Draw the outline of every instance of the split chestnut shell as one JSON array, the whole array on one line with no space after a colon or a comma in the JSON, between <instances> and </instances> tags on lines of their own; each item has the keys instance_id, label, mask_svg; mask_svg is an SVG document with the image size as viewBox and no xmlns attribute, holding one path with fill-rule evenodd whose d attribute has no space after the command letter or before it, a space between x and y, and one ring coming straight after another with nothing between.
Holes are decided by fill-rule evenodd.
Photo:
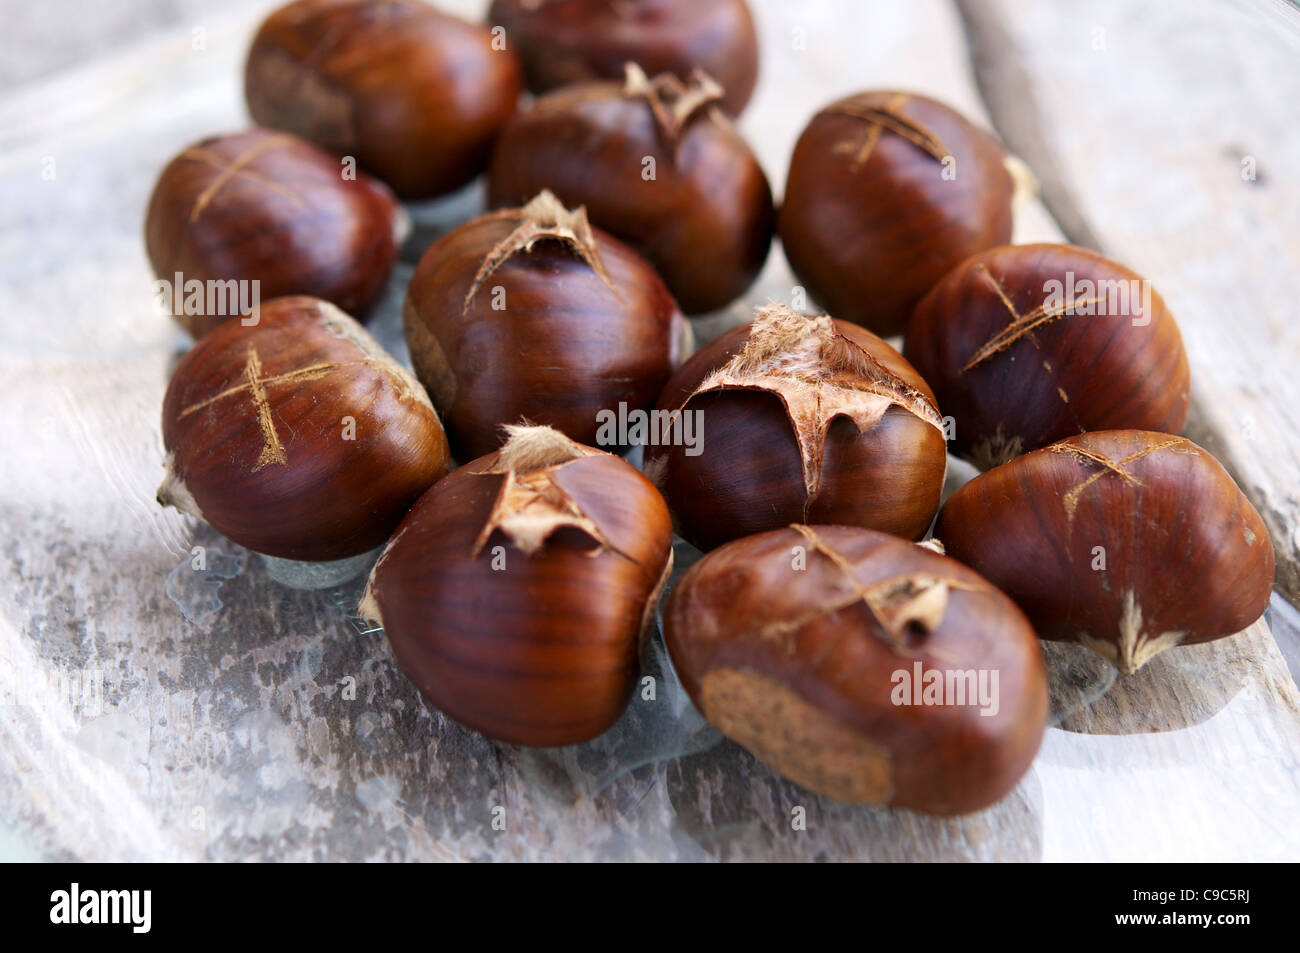
<instances>
[{"instance_id":1,"label":"split chestnut shell","mask_svg":"<svg viewBox=\"0 0 1300 953\"><path fill-rule=\"evenodd\" d=\"M956 492L943 507L936 531L949 555L969 565L1017 601L1044 639L1081 642L1111 662L1121 672L1130 674L1159 653L1178 645L1205 642L1236 633L1256 621L1268 605L1274 572L1274 554L1264 522L1221 465L1205 450L1184 438L1158 433L1127 430L1086 433L1037 450L976 477Z\"/></svg>"},{"instance_id":2,"label":"split chestnut shell","mask_svg":"<svg viewBox=\"0 0 1300 953\"><path fill-rule=\"evenodd\" d=\"M891 805L944 815L976 811L1008 793L1029 768L1044 733L1048 703L1044 659L1028 621L1009 599L971 570L924 547L882 533L850 527L797 525L737 540L709 554L689 570L671 592L665 611L666 640L675 668L692 700L713 724L777 772L808 789L840 801Z\"/></svg>"},{"instance_id":3,"label":"split chestnut shell","mask_svg":"<svg viewBox=\"0 0 1300 953\"><path fill-rule=\"evenodd\" d=\"M826 107L811 120L797 142L791 161L778 224L782 244L792 269L814 299L829 312L886 336L901 332L916 301L951 268L975 252L1010 241L1015 183L1000 143L947 106L921 95L892 91L863 92Z\"/></svg>"},{"instance_id":4,"label":"split chestnut shell","mask_svg":"<svg viewBox=\"0 0 1300 953\"><path fill-rule=\"evenodd\" d=\"M824 316L814 318L775 304L759 311L756 320L716 339L689 359L667 384L654 413L662 422L660 439L646 448L646 472L667 496L680 534L705 550L738 537L799 522L835 523L862 526L918 540L927 530L939 505L947 459L942 421L928 386L894 348L864 328Z\"/></svg>"},{"instance_id":5,"label":"split chestnut shell","mask_svg":"<svg viewBox=\"0 0 1300 953\"><path fill-rule=\"evenodd\" d=\"M697 76L688 86L669 73L651 79L631 64L625 82L592 82L551 91L506 124L498 141L489 172L489 203L496 207L522 205L543 189L550 189L569 207L585 205L592 223L633 246L650 260L684 311L695 314L721 308L740 296L755 280L770 250L774 218L772 195L763 171L751 150L716 104L722 90L706 76Z\"/></svg>"},{"instance_id":6,"label":"split chestnut shell","mask_svg":"<svg viewBox=\"0 0 1300 953\"><path fill-rule=\"evenodd\" d=\"M588 224L584 209L567 210L545 190L522 209L499 210L473 220L442 237L425 252L409 285L404 311L405 334L415 369L443 417L457 454L462 460L495 450L503 439L502 425L523 419L557 428L580 443L596 444L602 411L641 411L651 406L689 347L690 328L652 266L628 246Z\"/></svg>"},{"instance_id":7,"label":"split chestnut shell","mask_svg":"<svg viewBox=\"0 0 1300 953\"><path fill-rule=\"evenodd\" d=\"M955 418L953 451L984 469L1077 433L1094 430L1137 429L1176 433L1184 426L1190 399L1189 367L1177 323L1149 282L1125 267L1091 251L1067 245L1037 244L999 247L973 256L944 277L918 304L905 337L904 353L931 386L946 414Z\"/></svg>"},{"instance_id":8,"label":"split chestnut shell","mask_svg":"<svg viewBox=\"0 0 1300 953\"><path fill-rule=\"evenodd\" d=\"M158 492L159 501L200 518L234 542L267 555L296 560L329 561L363 553L381 544L421 493L448 470L449 455L446 437L425 391L353 319L326 302L306 297L285 297L262 304L254 326L233 319L204 337L180 360L165 395L162 418L167 474Z\"/></svg>"},{"instance_id":9,"label":"split chestnut shell","mask_svg":"<svg viewBox=\"0 0 1300 953\"><path fill-rule=\"evenodd\" d=\"M663 500L639 472L618 457L576 444L549 427L514 427L501 450L461 466L424 495L404 520L373 570L358 614L382 624L402 670L436 707L465 726L498 740L537 746L573 744L596 737L613 724L627 705L638 672L640 643L671 565L671 525Z\"/></svg>"}]
</instances>

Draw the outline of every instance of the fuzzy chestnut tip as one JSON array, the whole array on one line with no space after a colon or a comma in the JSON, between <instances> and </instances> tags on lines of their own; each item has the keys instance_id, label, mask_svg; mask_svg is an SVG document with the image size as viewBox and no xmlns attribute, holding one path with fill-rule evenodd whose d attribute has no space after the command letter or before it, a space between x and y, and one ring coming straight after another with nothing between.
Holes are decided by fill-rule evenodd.
<instances>
[{"instance_id":1,"label":"fuzzy chestnut tip","mask_svg":"<svg viewBox=\"0 0 1300 953\"><path fill-rule=\"evenodd\" d=\"M326 562L366 553L385 540L417 497L447 470L447 441L430 399L412 375L394 361L364 329L338 307L308 296L287 296L266 301L254 326L226 323L195 345L179 362L163 402L164 479L156 494L160 503L202 519L233 542L264 555L295 560Z\"/></svg>"},{"instance_id":2,"label":"fuzzy chestnut tip","mask_svg":"<svg viewBox=\"0 0 1300 953\"><path fill-rule=\"evenodd\" d=\"M460 467L434 486L409 511L375 567L356 614L382 626L400 668L440 713L495 740L534 746L568 745L586 741L610 728L627 706L640 670L637 660L671 561L671 527L666 505L636 470L615 455L580 444L548 426L511 425L503 447Z\"/></svg>"},{"instance_id":3,"label":"fuzzy chestnut tip","mask_svg":"<svg viewBox=\"0 0 1300 953\"><path fill-rule=\"evenodd\" d=\"M174 453L168 452L164 461L165 476L156 493L156 500L161 506L174 508L181 512L206 521L200 508L184 482L176 471Z\"/></svg>"},{"instance_id":4,"label":"fuzzy chestnut tip","mask_svg":"<svg viewBox=\"0 0 1300 953\"><path fill-rule=\"evenodd\" d=\"M1008 153L1003 160L1003 166L1011 177L1013 185L1012 206L1013 210L1018 210L1031 201L1039 197L1041 190L1040 183L1028 164L1017 156Z\"/></svg>"},{"instance_id":5,"label":"fuzzy chestnut tip","mask_svg":"<svg viewBox=\"0 0 1300 953\"><path fill-rule=\"evenodd\" d=\"M556 499L539 494L529 483L528 477L583 457L599 455L604 452L580 445L552 427L524 424L503 425L507 439L490 467L477 472L488 474L503 474L507 478L496 504L476 539L473 555L477 556L495 531L501 530L527 555L535 554L548 536L561 525L582 529L603 547L608 542L590 520L562 505ZM400 527L384 548L371 572L356 613L361 620L383 627L383 618L375 590L380 569L402 533Z\"/></svg>"},{"instance_id":6,"label":"fuzzy chestnut tip","mask_svg":"<svg viewBox=\"0 0 1300 953\"><path fill-rule=\"evenodd\" d=\"M660 397L658 411L695 415L701 426L700 449L694 455L661 443L646 448L644 474L667 497L683 536L704 550L740 536L800 521L870 526L915 539L924 534L938 508L946 464L943 420L925 382L888 344L865 330L825 316L803 315L781 304L759 308L754 321L713 341L683 365Z\"/></svg>"},{"instance_id":7,"label":"fuzzy chestnut tip","mask_svg":"<svg viewBox=\"0 0 1300 953\"><path fill-rule=\"evenodd\" d=\"M375 573L373 568L356 610L357 617L368 624L380 629L384 628L381 610L374 594Z\"/></svg>"},{"instance_id":8,"label":"fuzzy chestnut tip","mask_svg":"<svg viewBox=\"0 0 1300 953\"><path fill-rule=\"evenodd\" d=\"M1098 654L1122 674L1131 675L1168 649L1226 638L1246 629L1265 612L1271 593L1276 560L1265 523L1222 466L1206 450L1181 437L1152 431L1098 430L1071 437L1019 457L975 477L948 498L935 529L950 554L996 584L1023 608L1041 639L1078 642Z\"/></svg>"}]
</instances>

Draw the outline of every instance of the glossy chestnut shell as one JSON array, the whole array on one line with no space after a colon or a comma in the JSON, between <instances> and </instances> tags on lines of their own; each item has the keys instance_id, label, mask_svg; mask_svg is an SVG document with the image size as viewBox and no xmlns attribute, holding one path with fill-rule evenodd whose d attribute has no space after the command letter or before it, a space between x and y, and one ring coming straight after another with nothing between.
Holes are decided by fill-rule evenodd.
<instances>
[{"instance_id":1,"label":"glossy chestnut shell","mask_svg":"<svg viewBox=\"0 0 1300 953\"><path fill-rule=\"evenodd\" d=\"M551 189L567 207L585 206L592 223L633 246L651 261L684 312L694 314L721 308L741 295L756 279L770 248L774 219L771 190L756 158L716 104L721 90L706 77L698 77L689 88L667 73L652 80L631 67L626 81L582 84L550 92L513 118L501 132L489 172L489 201L494 207L522 205L543 189Z\"/></svg>"},{"instance_id":2,"label":"glossy chestnut shell","mask_svg":"<svg viewBox=\"0 0 1300 953\"><path fill-rule=\"evenodd\" d=\"M502 449L460 467L425 494L404 520L373 570L359 614L382 624L402 670L435 706L462 724L497 740L536 746L573 744L593 738L612 726L627 705L639 668L639 646L671 564L671 526L665 503L641 474L620 458L575 444L548 427L517 427Z\"/></svg>"},{"instance_id":3,"label":"glossy chestnut shell","mask_svg":"<svg viewBox=\"0 0 1300 953\"><path fill-rule=\"evenodd\" d=\"M409 286L404 313L406 336L417 375L430 391L460 458L479 456L496 448L504 438L502 425L523 419L557 428L580 443L597 444L602 410L642 410L652 405L688 346L689 328L653 267L630 247L588 224L583 210L568 211L549 193L542 193L524 208L497 211L471 221L441 238L425 252Z\"/></svg>"},{"instance_id":4,"label":"glossy chestnut shell","mask_svg":"<svg viewBox=\"0 0 1300 953\"><path fill-rule=\"evenodd\" d=\"M1092 251L1066 244L1007 245L974 255L943 278L918 304L905 337L904 354L933 388L940 404L955 420L953 451L984 469L1082 431L1128 429L1181 432L1190 402L1189 368L1179 329L1160 296L1135 272Z\"/></svg>"},{"instance_id":5,"label":"glossy chestnut shell","mask_svg":"<svg viewBox=\"0 0 1300 953\"><path fill-rule=\"evenodd\" d=\"M1011 601L971 570L928 549L879 532L852 527L795 525L734 541L702 558L672 589L664 614L666 640L675 668L692 700L713 724L777 772L808 789L840 801L892 805L942 815L966 813L990 805L1010 791L1029 768L1044 733L1048 703L1044 660L1029 623Z\"/></svg>"},{"instance_id":6,"label":"glossy chestnut shell","mask_svg":"<svg viewBox=\"0 0 1300 953\"><path fill-rule=\"evenodd\" d=\"M255 34L245 69L245 94L250 113L259 124L296 133L341 156L350 156L405 198L432 198L465 185L483 170L499 127L514 110L523 85L518 60L483 27L440 12L421 0L298 0L274 11Z\"/></svg>"},{"instance_id":7,"label":"glossy chestnut shell","mask_svg":"<svg viewBox=\"0 0 1300 953\"><path fill-rule=\"evenodd\" d=\"M971 566L1020 604L1042 639L1077 641L1097 651L1123 673L1133 672L1158 653L1174 646L1208 641L1236 633L1253 623L1268 605L1274 572L1274 554L1264 522L1221 465L1206 451L1185 438L1154 432L1123 430L1085 433L1035 451L974 478L945 503L936 530L949 555Z\"/></svg>"},{"instance_id":8,"label":"glossy chestnut shell","mask_svg":"<svg viewBox=\"0 0 1300 953\"><path fill-rule=\"evenodd\" d=\"M504 26L509 44L522 61L528 88L536 93L589 80L622 78L626 62L635 62L650 74L672 73L685 82L697 67L712 75L726 92L720 104L732 115L738 115L748 101L757 82L759 51L753 20L745 0L639 0L633 3L607 0L494 0L488 12L488 24Z\"/></svg>"},{"instance_id":9,"label":"glossy chestnut shell","mask_svg":"<svg viewBox=\"0 0 1300 953\"><path fill-rule=\"evenodd\" d=\"M180 274L182 289L194 280L203 284L202 303L174 289L167 296L177 320L196 338L242 312L236 301L248 301L252 291L207 295L208 287L234 288L234 282L257 282L260 301L291 294L306 294L329 301L347 312L365 316L385 288L407 220L388 188L365 174L344 180L338 159L292 135L255 128L244 132L201 140L177 155L162 171L151 195L145 219L146 248L156 277L175 286Z\"/></svg>"},{"instance_id":10,"label":"glossy chestnut shell","mask_svg":"<svg viewBox=\"0 0 1300 953\"><path fill-rule=\"evenodd\" d=\"M824 317L810 317L776 305L760 311L755 322L732 330L699 350L669 381L655 412L682 412L680 432L646 449L646 472L667 497L680 535L706 550L738 537L798 522L837 523L869 527L916 540L925 534L937 510L947 465L943 425L929 388L897 351L862 327Z\"/></svg>"},{"instance_id":11,"label":"glossy chestnut shell","mask_svg":"<svg viewBox=\"0 0 1300 953\"><path fill-rule=\"evenodd\" d=\"M1011 240L1013 183L1000 143L944 104L919 94L872 90L841 100L820 111L803 131L793 152L779 218L779 235L791 267L812 297L829 312L886 336L901 332L914 305L944 274L973 253Z\"/></svg>"},{"instance_id":12,"label":"glossy chestnut shell","mask_svg":"<svg viewBox=\"0 0 1300 953\"><path fill-rule=\"evenodd\" d=\"M180 360L167 389L161 417L167 472L158 500L202 519L233 542L269 556L325 562L363 553L382 544L418 496L447 470L449 458L447 440L429 399L410 373L395 363L355 321L325 301L306 297L285 297L263 303L256 326L231 320L203 338Z\"/></svg>"}]
</instances>

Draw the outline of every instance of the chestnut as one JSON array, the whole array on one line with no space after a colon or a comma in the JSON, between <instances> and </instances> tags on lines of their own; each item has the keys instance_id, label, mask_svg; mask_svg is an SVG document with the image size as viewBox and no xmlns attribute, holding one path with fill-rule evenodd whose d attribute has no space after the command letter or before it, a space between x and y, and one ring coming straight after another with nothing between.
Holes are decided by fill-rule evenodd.
<instances>
[{"instance_id":1,"label":"chestnut","mask_svg":"<svg viewBox=\"0 0 1300 953\"><path fill-rule=\"evenodd\" d=\"M498 128L514 110L523 85L517 58L484 27L440 12L420 0L296 0L272 12L255 33L245 68L245 95L250 113L259 124L296 133L335 153L354 157L360 166L384 180L403 198L436 197L465 185L484 169Z\"/></svg>"},{"instance_id":2,"label":"chestnut","mask_svg":"<svg viewBox=\"0 0 1300 953\"><path fill-rule=\"evenodd\" d=\"M775 304L758 311L756 321L726 333L698 351L669 381L655 411L679 416L673 439L646 447L646 472L667 497L680 535L703 550L733 539L797 522L837 523L868 527L917 540L926 532L938 508L946 469L946 447L942 421L928 386L896 350L864 328L824 316L814 318Z\"/></svg>"},{"instance_id":3,"label":"chestnut","mask_svg":"<svg viewBox=\"0 0 1300 953\"><path fill-rule=\"evenodd\" d=\"M254 129L198 141L171 160L161 173L150 198L145 221L146 252L175 317L196 339L233 316L245 314L263 300L291 294L306 294L327 300L348 312L364 316L383 292L408 220L387 188L363 173L345 180L338 159L293 135ZM257 283L241 289L240 282Z\"/></svg>"},{"instance_id":4,"label":"chestnut","mask_svg":"<svg viewBox=\"0 0 1300 953\"><path fill-rule=\"evenodd\" d=\"M757 159L717 106L722 90L709 78L698 73L688 86L669 73L651 79L629 63L626 81L579 84L550 92L508 122L500 135L489 171L489 202L494 206L519 206L546 187L568 206L585 205L592 223L627 242L651 260L682 309L690 315L721 308L741 295L756 279L770 248L774 218L771 190Z\"/></svg>"},{"instance_id":5,"label":"chestnut","mask_svg":"<svg viewBox=\"0 0 1300 953\"><path fill-rule=\"evenodd\" d=\"M940 815L967 813L989 806L1010 791L1029 768L1044 733L1048 708L1045 663L1031 626L1012 601L970 569L927 548L878 532L854 527L793 525L731 542L698 561L673 588L664 612L665 638L675 669L692 700L710 722L777 772L805 788L840 801L897 806Z\"/></svg>"},{"instance_id":6,"label":"chestnut","mask_svg":"<svg viewBox=\"0 0 1300 953\"><path fill-rule=\"evenodd\" d=\"M672 72L685 82L697 67L713 76L726 91L720 105L732 115L738 115L751 96L757 80L759 51L754 23L745 0L640 0L631 4L606 0L493 0L487 22L505 27L507 40L521 60L528 88L537 93L587 80L622 78L625 62L636 62L649 73Z\"/></svg>"},{"instance_id":7,"label":"chestnut","mask_svg":"<svg viewBox=\"0 0 1300 953\"><path fill-rule=\"evenodd\" d=\"M1127 268L1092 251L1066 244L1007 245L976 254L948 273L917 305L905 336L904 354L933 388L941 407L954 418L953 451L984 469L1082 431L1132 429L1177 432L1184 426L1190 399L1189 366L1177 324L1149 282Z\"/></svg>"},{"instance_id":8,"label":"chestnut","mask_svg":"<svg viewBox=\"0 0 1300 953\"><path fill-rule=\"evenodd\" d=\"M1181 437L1155 432L1120 430L1083 433L1025 455L974 478L947 500L935 530L950 555L975 569L1019 603L1043 639L1080 642L1110 661L1120 673L1132 673L1157 654L1176 645L1199 643L1237 633L1255 621L1268 605L1274 572L1274 555L1265 524L1222 466L1204 449Z\"/></svg>"},{"instance_id":9,"label":"chestnut","mask_svg":"<svg viewBox=\"0 0 1300 953\"><path fill-rule=\"evenodd\" d=\"M639 649L672 562L670 517L660 495L638 471L617 456L579 445L548 427L512 426L501 449L458 468L423 495L403 521L373 569L358 614L383 626L400 667L432 704L465 726L497 740L535 746L565 745L588 740L609 729L626 707L639 670Z\"/></svg>"},{"instance_id":10,"label":"chestnut","mask_svg":"<svg viewBox=\"0 0 1300 953\"><path fill-rule=\"evenodd\" d=\"M231 321L209 333L182 357L166 391L161 419L167 473L157 500L204 520L233 542L266 555L295 560L328 561L365 553L382 543L421 493L448 470L448 445L434 408L418 382L389 356L357 322L326 301L295 295L263 303L257 326Z\"/></svg>"},{"instance_id":11,"label":"chestnut","mask_svg":"<svg viewBox=\"0 0 1300 953\"><path fill-rule=\"evenodd\" d=\"M446 234L425 252L411 280L404 308L405 333L417 375L431 393L460 458L476 457L500 446L502 425L524 419L553 427L581 443L596 444L602 410L621 407L640 411L651 406L688 347L689 327L654 268L630 247L589 225L584 209L567 210L546 190L522 208L493 211Z\"/></svg>"},{"instance_id":12,"label":"chestnut","mask_svg":"<svg viewBox=\"0 0 1300 953\"><path fill-rule=\"evenodd\" d=\"M799 136L790 164L777 228L791 268L813 298L829 312L886 336L900 333L915 303L948 271L973 253L1011 240L1014 181L1000 143L943 103L917 94L893 91L868 91L840 100L817 113Z\"/></svg>"}]
</instances>

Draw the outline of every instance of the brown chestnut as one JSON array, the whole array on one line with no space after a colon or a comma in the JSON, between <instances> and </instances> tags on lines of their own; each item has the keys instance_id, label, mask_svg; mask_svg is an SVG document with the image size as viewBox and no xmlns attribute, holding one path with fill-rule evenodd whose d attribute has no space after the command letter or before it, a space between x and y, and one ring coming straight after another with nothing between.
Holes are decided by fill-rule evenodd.
<instances>
[{"instance_id":1,"label":"brown chestnut","mask_svg":"<svg viewBox=\"0 0 1300 953\"><path fill-rule=\"evenodd\" d=\"M867 91L840 101L821 110L802 132L792 156L779 218L779 234L790 265L811 296L831 313L887 336L901 331L915 303L950 269L975 252L1010 241L1014 184L1001 144L949 107L925 96L896 91Z\"/></svg>"},{"instance_id":2,"label":"brown chestnut","mask_svg":"<svg viewBox=\"0 0 1300 953\"><path fill-rule=\"evenodd\" d=\"M448 444L434 409L417 381L388 355L357 322L327 302L307 297L284 297L264 303L256 326L229 321L200 340L179 362L165 395L162 419L167 474L158 492L158 501L204 520L230 540L262 554L296 560L329 561L363 553L381 544L421 493L448 470Z\"/></svg>"},{"instance_id":3,"label":"brown chestnut","mask_svg":"<svg viewBox=\"0 0 1300 953\"><path fill-rule=\"evenodd\" d=\"M1133 429L1179 432L1185 423L1190 397L1188 363L1177 324L1150 283L1125 267L1088 250L1065 244L1008 245L974 255L945 276L917 305L905 337L904 354L934 389L941 407L955 420L953 452L970 458L980 469L995 466L1013 457L1083 431Z\"/></svg>"},{"instance_id":4,"label":"brown chestnut","mask_svg":"<svg viewBox=\"0 0 1300 953\"><path fill-rule=\"evenodd\" d=\"M583 444L597 443L601 412L614 407L640 411L651 406L688 347L689 327L654 268L630 247L589 225L584 209L569 212L547 191L522 208L496 211L474 220L445 235L425 252L409 286L404 312L405 332L417 375L427 387L447 427L459 458L479 456L501 445L502 425L523 419L554 427Z\"/></svg>"},{"instance_id":5,"label":"brown chestnut","mask_svg":"<svg viewBox=\"0 0 1300 953\"><path fill-rule=\"evenodd\" d=\"M489 202L495 206L519 206L547 187L569 206L585 205L592 222L646 254L687 315L721 308L741 295L756 279L770 248L774 217L770 186L752 151L716 106L722 91L709 77L698 74L689 86L667 73L650 80L636 67L629 64L626 81L582 84L549 92L506 124L498 141L489 172Z\"/></svg>"},{"instance_id":6,"label":"brown chestnut","mask_svg":"<svg viewBox=\"0 0 1300 953\"><path fill-rule=\"evenodd\" d=\"M547 427L513 427L502 449L459 468L428 491L404 519L373 570L358 614L383 626L400 667L432 704L465 726L498 740L536 746L565 745L587 740L609 729L627 705L639 668L639 648L672 562L670 517L660 496L638 471L618 457L580 445Z\"/></svg>"},{"instance_id":7,"label":"brown chestnut","mask_svg":"<svg viewBox=\"0 0 1300 953\"><path fill-rule=\"evenodd\" d=\"M947 464L943 424L929 388L899 353L866 329L827 317L811 317L774 304L758 311L756 320L716 339L689 359L669 382L656 407L656 414L677 414L671 436L646 448L646 472L667 497L679 532L694 545L706 550L734 538L798 522L838 523L868 527L917 540L925 534L938 508Z\"/></svg>"},{"instance_id":8,"label":"brown chestnut","mask_svg":"<svg viewBox=\"0 0 1300 953\"><path fill-rule=\"evenodd\" d=\"M338 154L355 157L360 166L384 180L403 198L434 197L464 186L484 169L498 128L515 109L522 87L521 71L514 55L484 27L440 12L420 0L298 0L274 11L256 31L245 68L245 95L251 115L262 125L293 132Z\"/></svg>"},{"instance_id":9,"label":"brown chestnut","mask_svg":"<svg viewBox=\"0 0 1300 953\"><path fill-rule=\"evenodd\" d=\"M508 42L521 60L528 88L537 94L557 87L595 79L622 78L626 62L635 62L652 75L668 71L686 82L696 67L704 70L716 79L726 92L720 104L732 115L738 115L748 101L757 81L759 51L754 23L745 0L640 0L630 3L607 0L493 0L487 22L505 27Z\"/></svg>"},{"instance_id":10,"label":"brown chestnut","mask_svg":"<svg viewBox=\"0 0 1300 953\"><path fill-rule=\"evenodd\" d=\"M1200 643L1236 633L1253 623L1268 605L1274 572L1274 552L1261 517L1210 453L1184 438L1161 433L1122 430L1085 433L1033 452L980 475L958 490L943 506L936 532L950 555L975 569L1019 603L1043 639L1081 642L1108 660L1123 674L1135 671L1157 654L1176 645Z\"/></svg>"},{"instance_id":11,"label":"brown chestnut","mask_svg":"<svg viewBox=\"0 0 1300 953\"><path fill-rule=\"evenodd\" d=\"M668 598L664 616L666 642L675 668L691 698L708 720L774 770L807 789L844 802L892 805L942 815L971 812L992 804L1012 789L1030 766L1045 729L1048 704L1044 659L1028 621L1010 600L970 569L929 549L882 533L853 527L796 525L737 540L707 555L686 573Z\"/></svg>"},{"instance_id":12,"label":"brown chestnut","mask_svg":"<svg viewBox=\"0 0 1300 953\"><path fill-rule=\"evenodd\" d=\"M151 195L145 221L146 248L154 271L174 316L196 339L231 317L250 312L260 301L291 294L306 294L330 301L346 311L364 316L384 290L408 221L386 186L363 174L347 179L338 159L293 135L257 129L202 140L180 153L164 168Z\"/></svg>"}]
</instances>

